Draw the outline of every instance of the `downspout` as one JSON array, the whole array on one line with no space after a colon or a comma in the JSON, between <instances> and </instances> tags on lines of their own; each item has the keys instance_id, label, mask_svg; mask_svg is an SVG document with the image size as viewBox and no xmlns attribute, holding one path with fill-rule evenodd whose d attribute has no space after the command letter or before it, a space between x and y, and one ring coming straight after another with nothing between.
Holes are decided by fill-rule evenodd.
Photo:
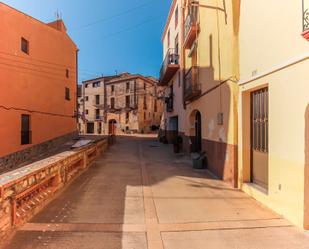
<instances>
[{"instance_id":1,"label":"downspout","mask_svg":"<svg viewBox=\"0 0 309 249\"><path fill-rule=\"evenodd\" d=\"M76 117L76 121L78 133L80 133L79 127L78 125L79 117L78 102L78 55L79 49L77 49L76 52L76 57L75 55L76 59L75 57L76 63L75 61L76 65L76 96L75 103L76 101L75 105L76 107L75 106L76 111L75 109Z\"/></svg>"},{"instance_id":2,"label":"downspout","mask_svg":"<svg viewBox=\"0 0 309 249\"><path fill-rule=\"evenodd\" d=\"M180 34L181 32L181 51L182 55L180 59L180 61L181 67L180 65L182 84L182 93L183 107L185 111L186 109L186 103L184 98L185 94L185 66L186 66L185 62L185 57L186 55L184 45L184 37L185 33L184 31L185 19L185 15L186 1L188 0L183 0L182 5L181 3L182 15L182 20Z\"/></svg>"}]
</instances>

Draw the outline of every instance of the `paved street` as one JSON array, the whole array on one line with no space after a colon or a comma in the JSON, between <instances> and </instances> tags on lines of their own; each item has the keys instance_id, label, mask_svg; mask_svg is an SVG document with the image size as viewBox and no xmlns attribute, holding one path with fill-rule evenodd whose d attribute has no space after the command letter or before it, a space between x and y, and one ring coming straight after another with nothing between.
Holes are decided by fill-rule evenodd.
<instances>
[{"instance_id":1,"label":"paved street","mask_svg":"<svg viewBox=\"0 0 309 249\"><path fill-rule=\"evenodd\" d=\"M35 249L39 248L62 249L69 248L84 249L147 249L264 249L309 248L309 236L296 228L276 214L262 206L241 191L233 189L221 181L213 179L204 171L193 170L190 165L190 161L181 156L175 156L169 146L160 144L154 139L139 137L118 137L117 144L112 147L85 173L81 176L57 198L27 224L19 230L7 248L16 249Z\"/></svg>"}]
</instances>

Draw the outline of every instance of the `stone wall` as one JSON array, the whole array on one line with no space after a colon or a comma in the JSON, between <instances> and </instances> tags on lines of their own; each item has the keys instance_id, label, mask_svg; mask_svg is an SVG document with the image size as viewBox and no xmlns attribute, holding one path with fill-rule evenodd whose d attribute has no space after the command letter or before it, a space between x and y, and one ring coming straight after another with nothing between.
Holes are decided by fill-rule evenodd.
<instances>
[{"instance_id":1,"label":"stone wall","mask_svg":"<svg viewBox=\"0 0 309 249\"><path fill-rule=\"evenodd\" d=\"M35 145L26 149L0 158L0 174L20 167L22 166L28 161L36 157L41 157L49 153L57 148L61 145L77 137L78 136L77 132L73 132L75 133L70 133L60 137L45 142L37 145Z\"/></svg>"},{"instance_id":2,"label":"stone wall","mask_svg":"<svg viewBox=\"0 0 309 249\"><path fill-rule=\"evenodd\" d=\"M76 151L66 151L36 162L6 174L2 174L0 180L0 238L9 235L17 227L25 223L51 201L57 192L66 186L89 167L97 157L107 149L109 144L107 138L103 139Z\"/></svg>"}]
</instances>

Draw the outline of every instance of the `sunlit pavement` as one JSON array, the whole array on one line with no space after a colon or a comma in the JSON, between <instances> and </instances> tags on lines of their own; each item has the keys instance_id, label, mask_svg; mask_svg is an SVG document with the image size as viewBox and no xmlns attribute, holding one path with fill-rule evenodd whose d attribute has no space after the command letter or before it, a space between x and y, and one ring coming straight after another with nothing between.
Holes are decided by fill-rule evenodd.
<instances>
[{"instance_id":1,"label":"sunlit pavement","mask_svg":"<svg viewBox=\"0 0 309 249\"><path fill-rule=\"evenodd\" d=\"M309 248L309 235L294 227L280 216L263 207L247 195L238 190L233 189L221 181L213 179L204 170L193 170L188 159L182 156L174 155L170 146L161 144L149 136L123 136L117 138L117 143L112 147L85 173L81 176L58 197L28 223L20 229L6 248L25 249L49 248L54 249L74 248L79 249L89 248L98 249L154 249L222 249L262 249Z\"/></svg>"}]
</instances>

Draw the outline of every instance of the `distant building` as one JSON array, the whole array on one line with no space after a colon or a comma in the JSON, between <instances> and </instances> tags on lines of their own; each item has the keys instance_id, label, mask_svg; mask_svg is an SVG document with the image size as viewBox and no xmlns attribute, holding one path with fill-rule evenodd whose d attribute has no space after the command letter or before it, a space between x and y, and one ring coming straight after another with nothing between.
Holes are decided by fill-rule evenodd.
<instances>
[{"instance_id":1,"label":"distant building","mask_svg":"<svg viewBox=\"0 0 309 249\"><path fill-rule=\"evenodd\" d=\"M98 78L90 80L84 81L82 85L82 97L79 98L79 125L81 134L97 134L101 135L131 133L148 133L154 130L160 125L163 105L162 100L158 98L157 91L158 93L157 81L153 78L135 74L124 73L119 75Z\"/></svg>"},{"instance_id":2,"label":"distant building","mask_svg":"<svg viewBox=\"0 0 309 249\"><path fill-rule=\"evenodd\" d=\"M77 131L76 122L76 113L77 109L76 98L77 74L77 58L78 48L66 33L66 29L62 19L46 24L0 2L0 34L0 87L0 138L1 142L0 151L0 169L4 167L9 168L14 167L19 163L37 154L41 154L53 145L72 137Z\"/></svg>"}]
</instances>

